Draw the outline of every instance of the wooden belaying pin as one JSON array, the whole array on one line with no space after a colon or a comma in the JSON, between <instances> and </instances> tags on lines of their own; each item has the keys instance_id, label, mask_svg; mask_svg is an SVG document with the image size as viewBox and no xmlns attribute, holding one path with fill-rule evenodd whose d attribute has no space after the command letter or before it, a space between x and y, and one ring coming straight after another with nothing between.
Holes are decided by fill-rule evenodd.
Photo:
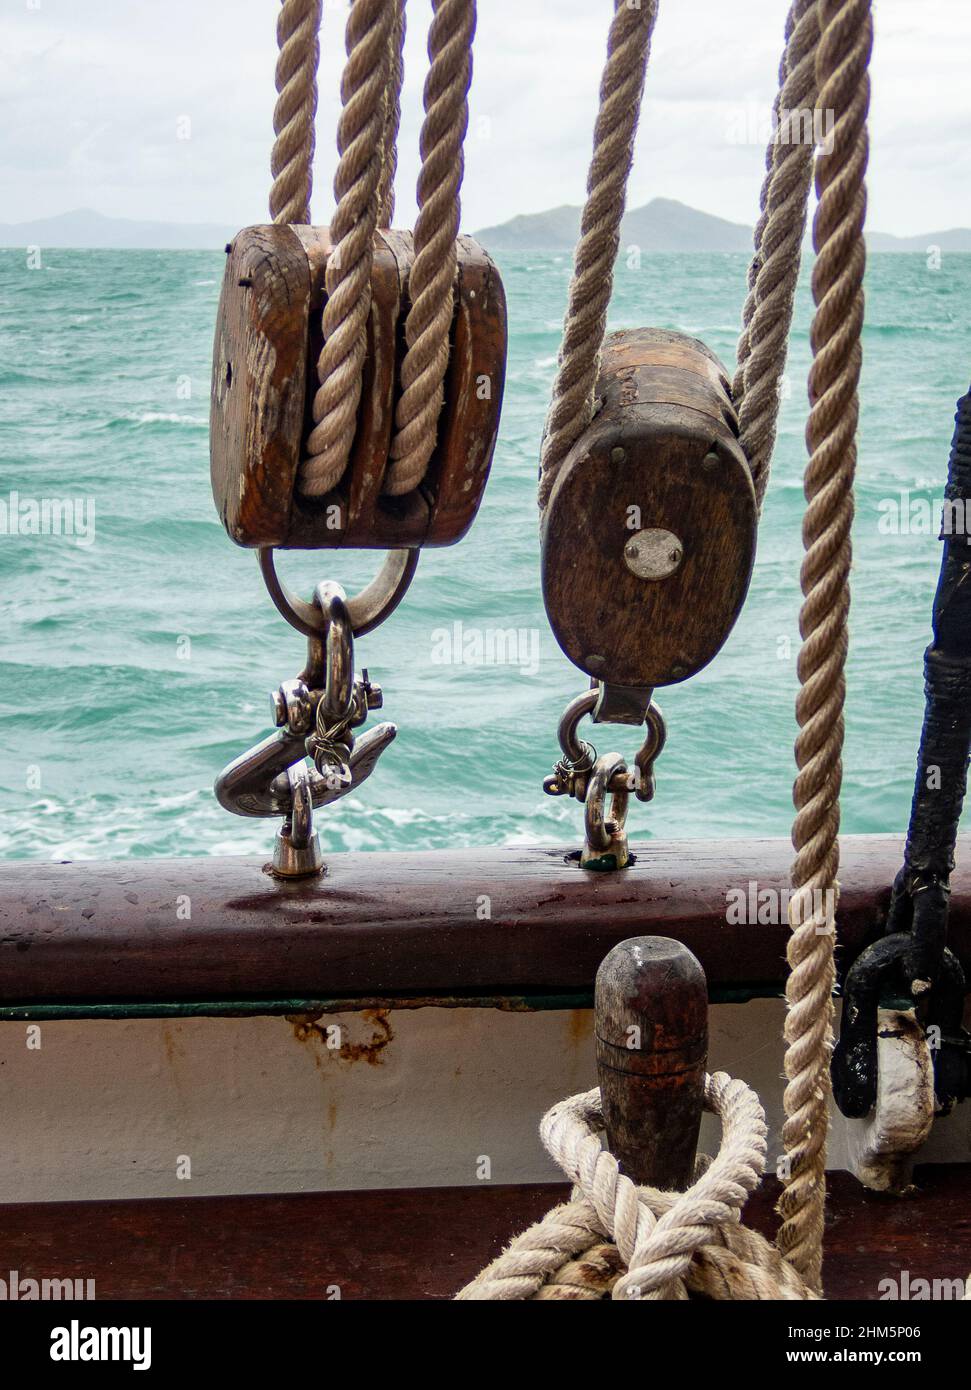
<instances>
[{"instance_id":1,"label":"wooden belaying pin","mask_svg":"<svg viewBox=\"0 0 971 1390\"><path fill-rule=\"evenodd\" d=\"M598 1075L608 1146L626 1175L636 1182L668 1190L684 1190L692 1180L703 1102L708 1036L706 979L700 963L682 943L666 937L646 936L622 941L607 954L597 972L595 990L595 1025Z\"/></svg>"}]
</instances>

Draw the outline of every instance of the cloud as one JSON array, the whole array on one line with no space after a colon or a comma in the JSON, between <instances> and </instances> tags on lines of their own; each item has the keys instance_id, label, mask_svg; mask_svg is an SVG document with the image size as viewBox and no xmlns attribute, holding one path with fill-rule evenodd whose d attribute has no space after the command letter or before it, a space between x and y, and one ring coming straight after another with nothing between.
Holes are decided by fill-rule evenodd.
<instances>
[{"instance_id":1,"label":"cloud","mask_svg":"<svg viewBox=\"0 0 971 1390\"><path fill-rule=\"evenodd\" d=\"M30 0L0 19L0 163L6 195L5 220L26 220L85 204L108 214L181 221L252 222L266 216L274 96L276 0L83 0ZM474 227L583 198L611 0L480 0L463 221ZM754 220L764 154L758 140L740 144L728 134L740 111L768 108L774 92L786 7L784 0L661 0L631 190L632 204L667 195L741 222ZM906 234L971 222L971 94L965 75L971 56L971 7L948 0L882 0L876 12L870 213L873 226ZM314 211L320 221L329 215L346 4L325 0ZM399 185L399 221L413 218L429 0L410 0Z\"/></svg>"}]
</instances>

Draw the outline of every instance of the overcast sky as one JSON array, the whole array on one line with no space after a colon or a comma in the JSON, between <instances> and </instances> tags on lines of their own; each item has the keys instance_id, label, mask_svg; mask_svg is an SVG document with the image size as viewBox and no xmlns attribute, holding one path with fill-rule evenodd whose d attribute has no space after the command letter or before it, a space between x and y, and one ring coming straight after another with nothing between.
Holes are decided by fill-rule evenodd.
<instances>
[{"instance_id":1,"label":"overcast sky","mask_svg":"<svg viewBox=\"0 0 971 1390\"><path fill-rule=\"evenodd\" d=\"M21 221L87 206L109 215L188 222L252 223L266 217L277 0L0 0L0 221ZM480 0L462 223L470 230L525 212L581 201L611 0ZM743 223L754 220L763 159L761 142L775 81L787 0L661 0L628 205L665 195ZM879 230L911 235L971 222L971 0L877 0L869 224ZM346 0L325 0L314 209L318 221L328 217ZM399 186L399 223L411 219L429 0L408 0L409 34Z\"/></svg>"}]
</instances>

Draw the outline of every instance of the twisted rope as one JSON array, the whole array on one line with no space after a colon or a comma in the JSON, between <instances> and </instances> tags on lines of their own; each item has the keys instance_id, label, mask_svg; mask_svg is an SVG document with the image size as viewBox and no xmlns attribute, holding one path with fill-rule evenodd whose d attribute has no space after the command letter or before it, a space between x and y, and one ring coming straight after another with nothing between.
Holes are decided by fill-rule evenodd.
<instances>
[{"instance_id":1,"label":"twisted rope","mask_svg":"<svg viewBox=\"0 0 971 1390\"><path fill-rule=\"evenodd\" d=\"M393 0L394 11L390 43L390 83L386 94L385 123L382 144L382 169L378 192L378 227L389 228L393 220L395 205L394 181L397 169L397 144L401 113L401 95L404 73L404 46L406 30L405 0Z\"/></svg>"},{"instance_id":2,"label":"twisted rope","mask_svg":"<svg viewBox=\"0 0 971 1390\"><path fill-rule=\"evenodd\" d=\"M271 157L272 183L269 200L270 217L277 223L309 223L317 98L317 71L319 63L319 32L321 17L321 0L283 0L277 22L278 57L275 74L275 83L278 94L273 117L275 141Z\"/></svg>"},{"instance_id":3,"label":"twisted rope","mask_svg":"<svg viewBox=\"0 0 971 1390\"><path fill-rule=\"evenodd\" d=\"M460 191L464 170L463 145L468 123L468 93L472 72L472 43L476 21L475 0L433 0L434 15L429 33L430 68L424 90L425 117L419 142L422 162L418 183L418 213L414 235L414 260L409 277L410 304L405 331L407 348L401 371L402 392L396 409L395 429L383 491L395 496L410 492L422 481L436 443L437 425L443 401L443 383L448 364L460 212Z\"/></svg>"},{"instance_id":4,"label":"twisted rope","mask_svg":"<svg viewBox=\"0 0 971 1390\"><path fill-rule=\"evenodd\" d=\"M817 255L811 284L816 308L811 331L813 362L809 377L808 462L805 475L804 549L797 716L794 845L787 996L785 1121L783 1136L790 1169L778 1210L784 1221L776 1238L780 1249L813 1288L820 1288L825 1190L825 1160L832 1039L835 925L834 917L839 861L838 837L854 477L864 295L867 123L872 23L870 0L819 0L820 38L816 60L819 109L835 112L832 151L819 156L816 174L818 205L812 234Z\"/></svg>"},{"instance_id":5,"label":"twisted rope","mask_svg":"<svg viewBox=\"0 0 971 1390\"><path fill-rule=\"evenodd\" d=\"M741 447L749 463L759 508L764 496L775 439L780 400L780 383L785 367L813 167L814 142L793 124L806 114L816 115L815 53L819 35L818 0L793 0L786 22L786 39L773 115L774 132L766 154L766 175L761 190L760 215L754 231L755 253L750 266L733 389L739 419Z\"/></svg>"},{"instance_id":6,"label":"twisted rope","mask_svg":"<svg viewBox=\"0 0 971 1390\"><path fill-rule=\"evenodd\" d=\"M594 398L623 215L651 40L657 13L657 0L630 7L626 0L616 0L600 91L600 104L594 132L594 149L590 167L556 377L542 444L538 501L541 509L545 507L562 462L593 417Z\"/></svg>"},{"instance_id":7,"label":"twisted rope","mask_svg":"<svg viewBox=\"0 0 971 1390\"><path fill-rule=\"evenodd\" d=\"M544 1146L575 1185L571 1200L555 1209L519 1237L457 1296L461 1301L604 1297L644 1301L687 1297L692 1292L709 1297L808 1299L814 1295L769 1242L739 1223L740 1208L759 1180L765 1163L765 1117L755 1093L743 1083L720 1073L706 1078L705 1107L722 1118L723 1137L719 1153L685 1193L668 1193L635 1185L602 1146L600 1100L597 1089L554 1105L541 1124Z\"/></svg>"},{"instance_id":8,"label":"twisted rope","mask_svg":"<svg viewBox=\"0 0 971 1390\"><path fill-rule=\"evenodd\" d=\"M354 438L366 348L366 325L370 311L374 237L379 215L378 191L381 178L386 124L386 99L391 63L390 43L394 14L389 0L353 0L346 27L346 63L341 83L342 111L336 135L340 157L334 181L335 209L330 228L333 250L328 258L325 283L326 299L323 314L323 347L317 363L319 386L312 405L314 425L307 442L308 456L300 463L299 484L306 496L320 496L335 487L346 467Z\"/></svg>"}]
</instances>

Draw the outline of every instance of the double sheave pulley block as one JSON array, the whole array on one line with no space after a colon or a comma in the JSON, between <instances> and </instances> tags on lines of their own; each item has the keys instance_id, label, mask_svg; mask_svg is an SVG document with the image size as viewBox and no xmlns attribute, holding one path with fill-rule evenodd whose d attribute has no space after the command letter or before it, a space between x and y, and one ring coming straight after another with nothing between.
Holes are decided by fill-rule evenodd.
<instances>
[{"instance_id":1,"label":"double sheave pulley block","mask_svg":"<svg viewBox=\"0 0 971 1390\"><path fill-rule=\"evenodd\" d=\"M308 496L300 487L311 431L331 238L324 228L278 225L246 228L229 245L214 347L211 413L211 478L216 507L234 542L258 550L271 597L310 643L307 668L274 697L276 733L228 766L216 784L225 807L241 815L284 816L273 866L282 877L320 872L322 863L311 812L357 786L395 735L395 725L381 724L355 747L353 731L381 701L377 687L353 674L353 639L387 617L408 585L421 547L453 545L465 535L481 503L497 439L506 361L506 307L499 271L472 238L459 237L448 364L434 450L420 484L404 494L387 490L414 251L410 232L376 233L361 391L347 467L329 492ZM744 601L754 557L757 509L725 369L704 345L679 333L647 328L607 336L593 420L562 465L542 518L542 582L549 622L564 653L590 677L591 687L570 704L560 724L561 757L545 786L548 793L574 795L585 807L584 868L622 868L629 860L624 825L629 794L648 801L666 730L652 692L701 670L722 646ZM294 598L275 575L274 550L372 548L390 552L379 580L351 599L335 584L320 585L311 604ZM588 713L595 723L646 724L647 736L630 769L619 753L600 756L576 732Z\"/></svg>"},{"instance_id":2,"label":"double sheave pulley block","mask_svg":"<svg viewBox=\"0 0 971 1390\"><path fill-rule=\"evenodd\" d=\"M506 312L503 288L496 265L470 237L459 237L449 362L434 454L420 485L404 495L391 495L385 487L403 355L414 240L410 232L387 231L376 233L362 389L348 468L334 490L313 498L300 492L298 474L314 424L311 412L322 342L321 318L331 240L326 228L271 225L242 230L229 246L214 347L211 416L211 478L216 507L231 538L240 546L307 549L355 548L386 549L452 545L462 538L476 515L486 485L498 431L506 360Z\"/></svg>"},{"instance_id":3,"label":"double sheave pulley block","mask_svg":"<svg viewBox=\"0 0 971 1390\"><path fill-rule=\"evenodd\" d=\"M383 700L380 688L354 673L353 639L373 629L391 613L410 584L421 547L453 545L466 533L479 507L491 465L498 429L506 362L506 309L502 283L495 264L470 237L458 237L447 367L433 449L417 485L405 491L389 488L389 463L404 360L414 246L411 232L378 231L374 238L364 357L353 437L346 465L328 490L311 494L301 487L301 466L308 455L321 350L328 260L334 253L328 230L304 225L275 224L244 229L228 247L215 336L211 404L211 480L216 507L229 535L239 545L257 549L269 593L284 616L309 639L307 667L273 695L273 718L279 730L232 762L217 778L216 796L226 809L244 816L283 816L272 867L280 877L301 877L324 869L312 811L345 795L368 776L397 730L384 722L356 739L355 730ZM310 604L290 594L275 571L275 550L343 548L389 551L377 579L352 598L334 583L320 584Z\"/></svg>"}]
</instances>

